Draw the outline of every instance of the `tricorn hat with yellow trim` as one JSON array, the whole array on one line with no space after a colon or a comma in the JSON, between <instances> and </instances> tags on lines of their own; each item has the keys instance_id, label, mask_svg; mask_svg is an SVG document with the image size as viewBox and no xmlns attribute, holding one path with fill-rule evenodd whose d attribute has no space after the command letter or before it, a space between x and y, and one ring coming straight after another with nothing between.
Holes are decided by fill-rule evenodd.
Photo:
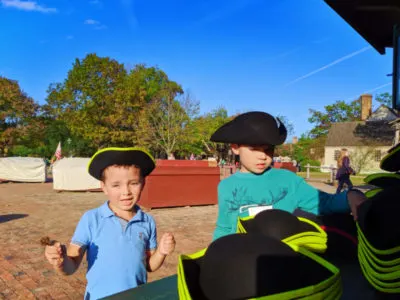
<instances>
[{"instance_id":1,"label":"tricorn hat with yellow trim","mask_svg":"<svg viewBox=\"0 0 400 300\"><path fill-rule=\"evenodd\" d=\"M381 169L385 170L386 171L393 172L400 171L400 143L388 150L388 154L382 159L380 165Z\"/></svg>"},{"instance_id":2,"label":"tricorn hat with yellow trim","mask_svg":"<svg viewBox=\"0 0 400 300\"><path fill-rule=\"evenodd\" d=\"M104 169L112 165L134 165L140 168L143 177L147 176L154 170L155 166L155 161L151 154L149 154L146 150L135 147L124 148L112 147L99 150L93 155L88 165L88 171L90 175L99 180L101 180Z\"/></svg>"}]
</instances>

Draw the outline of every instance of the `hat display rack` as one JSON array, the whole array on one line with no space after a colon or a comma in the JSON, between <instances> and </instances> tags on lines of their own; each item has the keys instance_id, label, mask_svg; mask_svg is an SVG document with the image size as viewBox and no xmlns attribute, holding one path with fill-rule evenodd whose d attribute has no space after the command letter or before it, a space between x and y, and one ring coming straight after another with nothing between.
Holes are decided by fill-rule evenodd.
<instances>
[{"instance_id":1,"label":"hat display rack","mask_svg":"<svg viewBox=\"0 0 400 300\"><path fill-rule=\"evenodd\" d=\"M367 192L368 200L361 205L358 209L358 219L357 223L358 241L358 253L359 263L363 274L373 288L383 293L392 294L400 294L400 220L399 216L400 208L400 143L389 150L387 155L381 161L380 166L385 172L370 175L365 178L365 182L376 187Z\"/></svg>"}]
</instances>

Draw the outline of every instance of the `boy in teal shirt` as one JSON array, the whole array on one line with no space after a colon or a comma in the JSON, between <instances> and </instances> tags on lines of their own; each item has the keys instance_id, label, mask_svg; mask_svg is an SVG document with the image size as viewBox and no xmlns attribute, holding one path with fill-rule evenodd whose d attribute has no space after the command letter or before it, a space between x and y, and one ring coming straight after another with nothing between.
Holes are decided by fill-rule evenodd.
<instances>
[{"instance_id":1,"label":"boy in teal shirt","mask_svg":"<svg viewBox=\"0 0 400 300\"><path fill-rule=\"evenodd\" d=\"M211 141L230 143L234 154L240 156L241 167L240 171L221 181L218 187L218 198L219 210L214 239L236 232L238 217L253 215L260 211L268 209L278 209L293 212L298 209L317 215L336 213L351 213L356 218L356 207L367 198L360 191L350 191L337 194L329 194L318 190L306 183L304 179L287 170L271 168L274 147L283 143L287 135L287 131L283 123L266 113L262 112L249 112L238 116L218 129L211 137Z\"/></svg>"}]
</instances>

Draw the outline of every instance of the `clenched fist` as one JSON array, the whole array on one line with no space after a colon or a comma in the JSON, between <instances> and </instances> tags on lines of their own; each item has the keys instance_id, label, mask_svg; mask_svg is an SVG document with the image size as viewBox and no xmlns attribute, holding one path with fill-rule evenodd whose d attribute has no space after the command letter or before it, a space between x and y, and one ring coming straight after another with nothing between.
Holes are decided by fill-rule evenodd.
<instances>
[{"instance_id":1,"label":"clenched fist","mask_svg":"<svg viewBox=\"0 0 400 300\"><path fill-rule=\"evenodd\" d=\"M62 246L60 242L56 242L52 244L54 245L46 245L45 250L45 256L50 263L54 267L59 269L63 267L62 266L64 261L65 250L63 244Z\"/></svg>"},{"instance_id":2,"label":"clenched fist","mask_svg":"<svg viewBox=\"0 0 400 300\"><path fill-rule=\"evenodd\" d=\"M175 247L175 241L174 236L170 233L165 233L161 238L159 243L158 250L162 255L169 255L174 251Z\"/></svg>"}]
</instances>

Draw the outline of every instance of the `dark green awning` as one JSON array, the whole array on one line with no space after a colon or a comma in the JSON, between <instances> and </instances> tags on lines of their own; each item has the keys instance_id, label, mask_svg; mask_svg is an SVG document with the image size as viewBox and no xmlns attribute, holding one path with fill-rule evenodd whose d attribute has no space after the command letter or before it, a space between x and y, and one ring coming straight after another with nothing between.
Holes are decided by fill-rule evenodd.
<instances>
[{"instance_id":1,"label":"dark green awning","mask_svg":"<svg viewBox=\"0 0 400 300\"><path fill-rule=\"evenodd\" d=\"M349 24L369 43L381 54L385 54L385 47L393 47L393 26L400 23L400 0L325 0L325 2Z\"/></svg>"}]
</instances>

